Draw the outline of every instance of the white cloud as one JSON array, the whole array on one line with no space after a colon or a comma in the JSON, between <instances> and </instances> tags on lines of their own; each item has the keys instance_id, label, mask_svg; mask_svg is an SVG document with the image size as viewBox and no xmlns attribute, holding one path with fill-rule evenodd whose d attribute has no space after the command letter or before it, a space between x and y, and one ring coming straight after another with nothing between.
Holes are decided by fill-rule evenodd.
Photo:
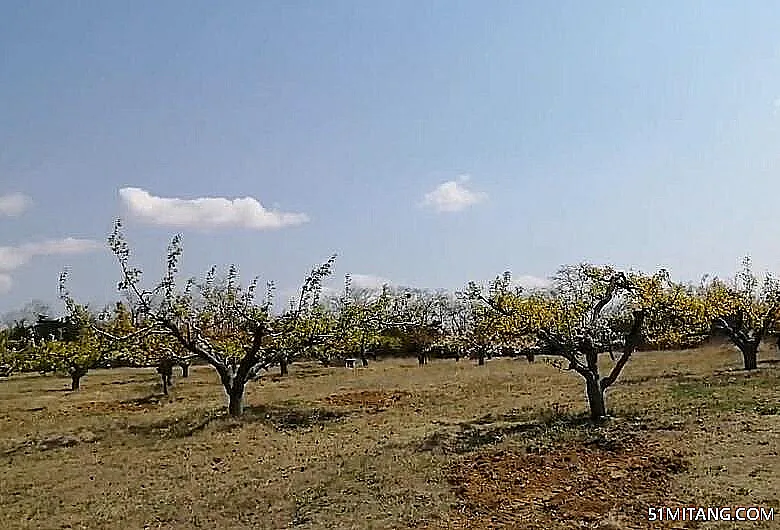
<instances>
[{"instance_id":1,"label":"white cloud","mask_svg":"<svg viewBox=\"0 0 780 530\"><path fill-rule=\"evenodd\" d=\"M389 285L393 285L392 281L379 276L367 274L351 274L352 285L357 288L370 289L381 289L385 284Z\"/></svg>"},{"instance_id":2,"label":"white cloud","mask_svg":"<svg viewBox=\"0 0 780 530\"><path fill-rule=\"evenodd\" d=\"M379 290L386 284L390 286L396 285L395 282L380 276L369 274L350 273L351 283L353 289L364 290ZM331 277L322 287L322 294L324 297L335 296L340 296L344 290L344 278L343 277ZM291 296L295 293L291 291L285 295Z\"/></svg>"},{"instance_id":3,"label":"white cloud","mask_svg":"<svg viewBox=\"0 0 780 530\"><path fill-rule=\"evenodd\" d=\"M472 191L465 187L464 183L469 180L468 176L464 175L455 180L448 181L441 184L432 191L428 193L426 193L422 202L422 206L433 208L436 212L457 212L483 201L487 199L487 194L483 192Z\"/></svg>"},{"instance_id":4,"label":"white cloud","mask_svg":"<svg viewBox=\"0 0 780 530\"><path fill-rule=\"evenodd\" d=\"M0 293L4 293L9 291L12 284L12 280L9 274L0 273Z\"/></svg>"},{"instance_id":5,"label":"white cloud","mask_svg":"<svg viewBox=\"0 0 780 530\"><path fill-rule=\"evenodd\" d=\"M31 206L32 202L31 198L21 193L9 193L11 194L0 195L0 216L7 216L12 217L19 216Z\"/></svg>"},{"instance_id":6,"label":"white cloud","mask_svg":"<svg viewBox=\"0 0 780 530\"><path fill-rule=\"evenodd\" d=\"M261 230L274 229L302 224L309 221L308 215L301 213L289 213L267 209L255 199L250 197L232 199L220 198L204 198L188 199L156 197L143 189L128 187L119 190L120 197L131 214L137 218L151 224L179 227L190 227L203 229L216 228L239 227Z\"/></svg>"},{"instance_id":7,"label":"white cloud","mask_svg":"<svg viewBox=\"0 0 780 530\"><path fill-rule=\"evenodd\" d=\"M37 256L78 254L94 250L102 246L99 242L85 239L69 238L55 240L48 240L36 243L28 243L18 246L0 246L0 292L8 291L12 284L12 278L8 273L25 265L33 258Z\"/></svg>"},{"instance_id":8,"label":"white cloud","mask_svg":"<svg viewBox=\"0 0 780 530\"><path fill-rule=\"evenodd\" d=\"M530 275L522 275L512 279L512 283L520 286L524 288L529 290L540 289L545 289L551 287L551 281L545 278L538 277Z\"/></svg>"}]
</instances>

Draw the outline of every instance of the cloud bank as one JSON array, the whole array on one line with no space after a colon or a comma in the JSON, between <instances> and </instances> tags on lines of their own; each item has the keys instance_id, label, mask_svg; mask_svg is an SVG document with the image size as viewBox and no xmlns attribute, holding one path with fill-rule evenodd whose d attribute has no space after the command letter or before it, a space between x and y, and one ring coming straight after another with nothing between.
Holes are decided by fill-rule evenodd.
<instances>
[{"instance_id":1,"label":"cloud bank","mask_svg":"<svg viewBox=\"0 0 780 530\"><path fill-rule=\"evenodd\" d=\"M60 255L79 254L95 250L103 246L99 242L92 240L72 238L56 239L33 243L28 243L18 246L0 246L0 292L8 291L12 284L12 276L8 273L25 265L33 258L39 256Z\"/></svg>"},{"instance_id":2,"label":"cloud bank","mask_svg":"<svg viewBox=\"0 0 780 530\"><path fill-rule=\"evenodd\" d=\"M20 215L28 209L32 204L31 198L21 193L9 193L11 194L0 195L0 216L16 217Z\"/></svg>"},{"instance_id":3,"label":"cloud bank","mask_svg":"<svg viewBox=\"0 0 780 530\"><path fill-rule=\"evenodd\" d=\"M291 213L269 210L254 198L248 197L231 199L210 197L191 199L157 197L140 188L127 187L119 190L120 198L131 215L140 220L150 224L183 228L209 229L238 227L259 230L276 229L303 224L309 221L308 215L301 213Z\"/></svg>"},{"instance_id":4,"label":"cloud bank","mask_svg":"<svg viewBox=\"0 0 780 530\"><path fill-rule=\"evenodd\" d=\"M455 180L447 181L441 184L432 191L425 194L422 202L422 206L431 208L438 212L457 212L484 201L488 197L486 193L482 192L473 191L465 187L464 183L469 180L469 176L462 176Z\"/></svg>"}]
</instances>

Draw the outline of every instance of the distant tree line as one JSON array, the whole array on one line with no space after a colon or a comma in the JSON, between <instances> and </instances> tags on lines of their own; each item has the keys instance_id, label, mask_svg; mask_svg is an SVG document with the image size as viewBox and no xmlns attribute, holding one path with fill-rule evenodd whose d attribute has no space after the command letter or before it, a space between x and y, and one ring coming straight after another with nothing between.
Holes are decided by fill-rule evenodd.
<instances>
[{"instance_id":1,"label":"distant tree line","mask_svg":"<svg viewBox=\"0 0 780 530\"><path fill-rule=\"evenodd\" d=\"M357 289L347 274L341 294L323 297L323 281L331 275L336 256L311 269L285 311L273 312L274 284L266 284L262 298L258 293L258 279L242 283L237 266L232 265L222 274L213 266L202 279L179 279L178 266L182 251L180 235L173 238L168 248L163 278L151 286L143 284L141 270L135 266L119 220L108 240L120 271L119 291L124 299L97 312L75 301L67 289L67 271L60 276L60 295L66 314L56 319L42 303L28 304L0 329L0 375L8 376L13 370L67 373L74 391L90 369L113 366L154 366L160 375L163 389L167 394L175 365L186 375L193 361L213 367L226 393L230 415L242 414L246 384L275 368L284 376L292 363L305 359L332 365L352 356L364 366L383 357L414 356L422 366L431 358L475 359L480 366L492 356L520 357L532 362L541 355L582 378L592 418L599 422L608 415L606 394L637 350L694 348L715 334L729 339L741 354L746 371L758 368L758 350L765 339L776 337L780 306L780 284L772 275L758 279L747 257L733 282L705 276L698 286L674 282L666 269L649 274L584 263L560 267L546 289L526 290L514 283L508 271L484 286L471 281L461 293L401 288ZM607 370L601 359L605 354L611 358Z\"/></svg>"}]
</instances>

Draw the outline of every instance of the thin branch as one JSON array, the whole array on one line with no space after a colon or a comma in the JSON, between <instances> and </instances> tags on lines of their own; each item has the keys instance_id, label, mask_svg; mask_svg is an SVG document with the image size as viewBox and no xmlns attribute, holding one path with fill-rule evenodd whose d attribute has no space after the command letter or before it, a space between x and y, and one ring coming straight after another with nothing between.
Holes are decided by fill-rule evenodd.
<instances>
[{"instance_id":1,"label":"thin branch","mask_svg":"<svg viewBox=\"0 0 780 530\"><path fill-rule=\"evenodd\" d=\"M603 391L614 383L629 360L632 354L637 348L641 340L641 331L646 315L646 311L636 311L634 314L634 321L626 340L623 353L607 377L601 379L600 386Z\"/></svg>"},{"instance_id":2,"label":"thin branch","mask_svg":"<svg viewBox=\"0 0 780 530\"><path fill-rule=\"evenodd\" d=\"M128 334L123 336L117 336L111 333L101 329L90 322L89 327L98 334L113 341L119 342L128 341L137 337L143 337L154 333L154 326L149 326L143 329Z\"/></svg>"}]
</instances>

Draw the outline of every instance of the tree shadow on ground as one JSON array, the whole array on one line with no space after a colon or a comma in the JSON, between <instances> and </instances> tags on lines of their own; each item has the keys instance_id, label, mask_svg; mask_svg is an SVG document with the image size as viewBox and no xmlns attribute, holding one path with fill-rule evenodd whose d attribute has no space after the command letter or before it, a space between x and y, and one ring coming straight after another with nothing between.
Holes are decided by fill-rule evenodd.
<instances>
[{"instance_id":1,"label":"tree shadow on ground","mask_svg":"<svg viewBox=\"0 0 780 530\"><path fill-rule=\"evenodd\" d=\"M245 408L243 416L237 420L241 423L252 422L260 422L271 426L280 431L288 431L303 430L339 421L349 415L345 412L341 412L294 402L283 402L265 405L249 406Z\"/></svg>"},{"instance_id":2,"label":"tree shadow on ground","mask_svg":"<svg viewBox=\"0 0 780 530\"><path fill-rule=\"evenodd\" d=\"M529 420L529 413L515 410L503 414L495 415L490 414L471 420L451 424L427 436L417 446L417 451L424 451L462 454L470 452L485 446L498 444L508 437L519 435L534 439L552 435L554 436L575 429L584 429L588 431L602 428L593 424L588 414L573 414L556 409L545 411L538 420Z\"/></svg>"},{"instance_id":3,"label":"tree shadow on ground","mask_svg":"<svg viewBox=\"0 0 780 530\"><path fill-rule=\"evenodd\" d=\"M660 375L632 377L621 378L616 381L615 386L625 386L638 385L650 382L655 382L667 380L670 380L674 382L683 382L701 379L701 375L697 375L692 373L670 373Z\"/></svg>"},{"instance_id":4,"label":"tree shadow on ground","mask_svg":"<svg viewBox=\"0 0 780 530\"><path fill-rule=\"evenodd\" d=\"M189 412L184 416L169 417L153 423L129 426L128 430L132 433L146 436L168 438L182 438L192 436L210 426L219 431L231 431L252 423L261 423L272 427L279 431L306 431L340 421L349 414L316 407L303 403L289 401L260 405L247 406L240 417L230 417L224 407L216 409L201 409Z\"/></svg>"},{"instance_id":5,"label":"tree shadow on ground","mask_svg":"<svg viewBox=\"0 0 780 530\"><path fill-rule=\"evenodd\" d=\"M123 405L133 405L137 406L154 405L164 402L174 401L175 400L164 394L160 393L161 394L152 394L147 396L120 401L119 403Z\"/></svg>"},{"instance_id":6,"label":"tree shadow on ground","mask_svg":"<svg viewBox=\"0 0 780 530\"><path fill-rule=\"evenodd\" d=\"M135 384L145 384L150 382L159 380L159 377L151 374L144 378L137 378L125 379L118 381L112 381L98 383L102 386L122 385Z\"/></svg>"},{"instance_id":7,"label":"tree shadow on ground","mask_svg":"<svg viewBox=\"0 0 780 530\"><path fill-rule=\"evenodd\" d=\"M300 366L293 364L291 364L287 375L282 375L278 373L272 373L264 374L259 380L277 383L298 379L304 379L320 377L324 377L332 375L334 371L334 367L315 366Z\"/></svg>"}]
</instances>

